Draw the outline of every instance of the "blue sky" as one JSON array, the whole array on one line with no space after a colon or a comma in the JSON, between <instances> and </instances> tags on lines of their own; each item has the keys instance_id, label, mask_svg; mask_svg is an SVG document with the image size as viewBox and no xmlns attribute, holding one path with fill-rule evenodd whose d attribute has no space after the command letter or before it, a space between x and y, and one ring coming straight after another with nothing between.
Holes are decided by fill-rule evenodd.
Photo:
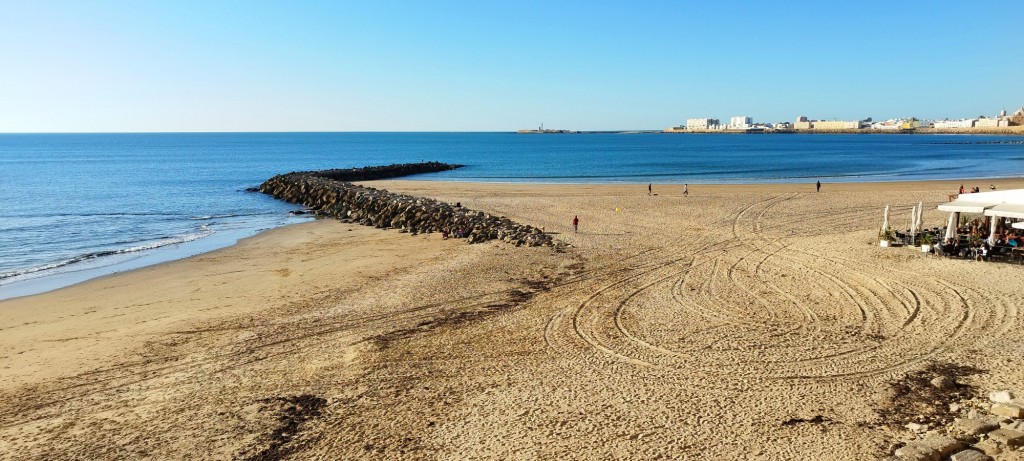
<instances>
[{"instance_id":1,"label":"blue sky","mask_svg":"<svg viewBox=\"0 0 1024 461\"><path fill-rule=\"evenodd\" d=\"M61 2L0 0L0 132L249 131L506 131L537 126L582 130L659 129L696 117L752 116L755 121L791 120L800 115L821 119L881 119L893 117L950 118L987 115L1024 106L1024 1L733 2L490 2L468 1L399 2L115 1Z\"/></svg>"}]
</instances>

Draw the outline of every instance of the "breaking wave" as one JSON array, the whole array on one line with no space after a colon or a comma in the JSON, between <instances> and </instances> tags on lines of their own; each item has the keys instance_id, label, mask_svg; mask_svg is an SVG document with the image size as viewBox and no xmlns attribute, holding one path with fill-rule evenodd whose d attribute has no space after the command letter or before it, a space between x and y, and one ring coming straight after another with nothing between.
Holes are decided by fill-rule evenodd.
<instances>
[{"instance_id":1,"label":"breaking wave","mask_svg":"<svg viewBox=\"0 0 1024 461\"><path fill-rule=\"evenodd\" d=\"M135 253L188 242L196 240L212 235L215 231L202 226L198 232L166 238L143 244L124 248L91 252L79 255L56 262L24 269L0 273L0 280L54 269L86 261L94 260L104 257L125 254Z\"/></svg>"}]
</instances>

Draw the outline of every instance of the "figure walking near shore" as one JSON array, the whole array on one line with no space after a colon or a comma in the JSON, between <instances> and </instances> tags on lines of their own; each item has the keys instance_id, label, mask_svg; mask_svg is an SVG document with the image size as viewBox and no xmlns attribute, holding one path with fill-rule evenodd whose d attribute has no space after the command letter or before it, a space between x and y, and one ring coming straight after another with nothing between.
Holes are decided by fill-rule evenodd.
<instances>
[{"instance_id":1,"label":"figure walking near shore","mask_svg":"<svg viewBox=\"0 0 1024 461\"><path fill-rule=\"evenodd\" d=\"M652 195L652 184L649 183L648 190L648 195Z\"/></svg>"},{"instance_id":2,"label":"figure walking near shore","mask_svg":"<svg viewBox=\"0 0 1024 461\"><path fill-rule=\"evenodd\" d=\"M820 192L821 187L821 183L820 180L816 182L816 192Z\"/></svg>"},{"instance_id":3,"label":"figure walking near shore","mask_svg":"<svg viewBox=\"0 0 1024 461\"><path fill-rule=\"evenodd\" d=\"M688 184L684 184L683 195L687 197L688 197Z\"/></svg>"},{"instance_id":4,"label":"figure walking near shore","mask_svg":"<svg viewBox=\"0 0 1024 461\"><path fill-rule=\"evenodd\" d=\"M572 224L574 231L574 233L578 231L578 224L579 222L578 215L577 215L573 217Z\"/></svg>"}]
</instances>

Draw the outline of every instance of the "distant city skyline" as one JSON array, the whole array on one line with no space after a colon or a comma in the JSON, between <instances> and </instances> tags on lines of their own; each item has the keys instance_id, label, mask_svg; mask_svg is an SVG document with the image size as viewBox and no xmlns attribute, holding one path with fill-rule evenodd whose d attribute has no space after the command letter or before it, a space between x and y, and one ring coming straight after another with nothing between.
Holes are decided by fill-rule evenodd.
<instances>
[{"instance_id":1,"label":"distant city skyline","mask_svg":"<svg viewBox=\"0 0 1024 461\"><path fill-rule=\"evenodd\" d=\"M883 120L888 118L957 119L1017 110L1024 101L1024 62L1022 55L1024 3L1008 1L982 4L956 1L863 3L697 4L662 1L627 4L595 2L519 2L497 5L466 2L310 2L271 4L212 2L0 2L0 57L0 132L303 131L510 131L544 125L552 129L589 130L657 129L686 123L687 118L747 116L762 122L792 121L800 115L823 120Z\"/></svg>"}]
</instances>

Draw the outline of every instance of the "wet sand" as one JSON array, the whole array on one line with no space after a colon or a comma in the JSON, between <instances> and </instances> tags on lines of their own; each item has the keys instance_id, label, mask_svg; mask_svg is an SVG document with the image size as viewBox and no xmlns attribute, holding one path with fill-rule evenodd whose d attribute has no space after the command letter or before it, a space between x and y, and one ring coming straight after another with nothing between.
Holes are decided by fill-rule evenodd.
<instances>
[{"instance_id":1,"label":"wet sand","mask_svg":"<svg viewBox=\"0 0 1024 461\"><path fill-rule=\"evenodd\" d=\"M481 244L324 221L271 230L224 250L102 278L45 294L0 302L0 459L652 459L877 459L910 434L888 415L901 413L891 384L938 363L979 369L958 379L983 392L1021 387L1024 343L1018 306L1024 306L1022 266L935 258L909 248L878 248L875 238L885 204L892 205L891 224L903 228L913 204L925 202L925 227L943 226L946 216L935 209L960 182L825 184L818 194L812 184L690 186L685 198L680 185L654 185L654 197L641 185L541 185L376 181L366 185L454 202L546 229L571 246L566 252L493 243ZM964 186L1021 188L1024 180L978 180ZM570 229L573 215L580 215L579 233Z\"/></svg>"}]
</instances>

